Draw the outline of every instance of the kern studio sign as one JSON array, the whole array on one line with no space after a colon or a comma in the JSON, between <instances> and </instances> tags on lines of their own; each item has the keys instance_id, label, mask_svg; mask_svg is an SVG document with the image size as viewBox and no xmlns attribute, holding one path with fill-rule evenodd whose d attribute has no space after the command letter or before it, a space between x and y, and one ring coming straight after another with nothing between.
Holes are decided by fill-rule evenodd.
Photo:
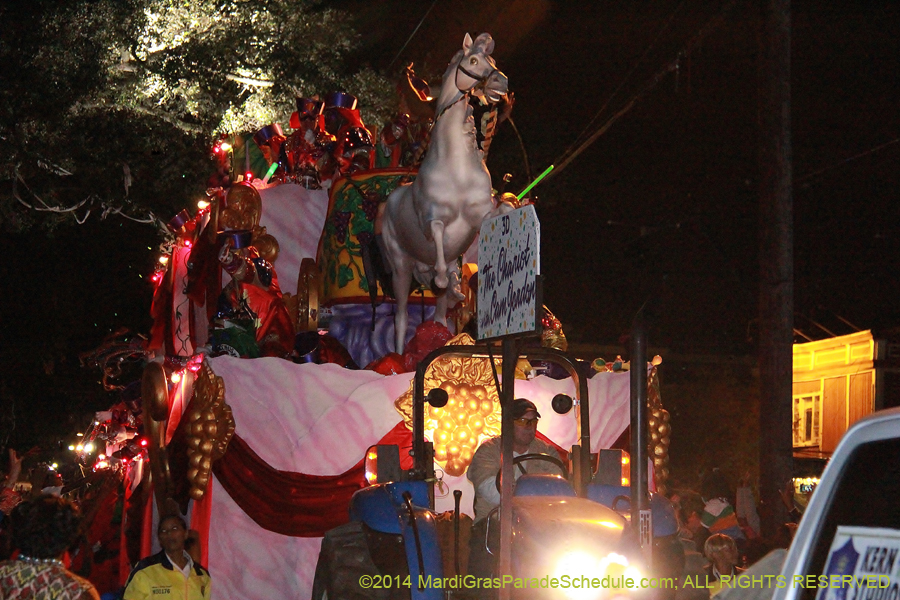
<instances>
[{"instance_id":1,"label":"kern studio sign","mask_svg":"<svg viewBox=\"0 0 900 600\"><path fill-rule=\"evenodd\" d=\"M517 334L536 333L540 326L540 226L534 207L529 205L483 221L479 234L478 304L478 338L482 340Z\"/></svg>"}]
</instances>

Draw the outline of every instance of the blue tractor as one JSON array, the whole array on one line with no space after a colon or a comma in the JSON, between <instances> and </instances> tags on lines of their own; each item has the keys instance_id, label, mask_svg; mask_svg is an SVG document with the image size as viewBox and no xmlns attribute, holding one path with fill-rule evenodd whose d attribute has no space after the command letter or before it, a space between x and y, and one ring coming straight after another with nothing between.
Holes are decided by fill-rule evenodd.
<instances>
[{"instance_id":1,"label":"blue tractor","mask_svg":"<svg viewBox=\"0 0 900 600\"><path fill-rule=\"evenodd\" d=\"M579 375L575 361L563 352L544 348L526 353L525 358L552 362L565 368L576 384L577 402L564 394L553 398L553 411L564 415L578 405L581 443L572 448L569 470L557 457L530 454L517 457L515 461L544 460L559 463L563 475L523 475L517 479L512 499L512 537L509 573L501 573L487 581L477 581L459 561L459 491L451 541L442 540L433 506L435 480L433 446L424 437L424 403L440 408L448 402L447 392L439 388L424 392L425 371L431 362L443 356L488 356L491 350L484 345L443 347L431 353L418 366L414 382L413 469L400 471L398 447L374 446L367 454L367 477L373 484L356 492L351 501L350 522L328 532L323 541L313 586L313 600L361 600L365 599L416 600L497 596L500 587L506 587L510 598L611 598L625 592L632 597L662 597L641 588L641 579L649 577L647 551L642 551L636 535L629 534L629 488L620 487L621 470L608 485L596 481L591 467L588 393L586 380ZM663 497L651 501L656 540L673 540L678 529L673 509ZM442 555L441 547L452 553L452 560ZM622 590L630 578L634 588ZM487 547L490 554L498 554L498 548ZM496 517L489 526L501 527Z\"/></svg>"}]
</instances>

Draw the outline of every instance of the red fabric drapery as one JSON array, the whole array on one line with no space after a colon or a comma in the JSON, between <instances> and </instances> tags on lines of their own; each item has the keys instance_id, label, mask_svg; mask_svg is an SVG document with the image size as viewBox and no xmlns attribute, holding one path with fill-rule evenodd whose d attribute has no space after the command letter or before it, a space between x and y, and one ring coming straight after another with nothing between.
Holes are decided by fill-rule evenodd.
<instances>
[{"instance_id":1,"label":"red fabric drapery","mask_svg":"<svg viewBox=\"0 0 900 600\"><path fill-rule=\"evenodd\" d=\"M190 528L200 533L201 564L205 566L209 564L209 535L212 507L212 483L210 480L207 485L202 499L193 503Z\"/></svg>"},{"instance_id":2,"label":"red fabric drapery","mask_svg":"<svg viewBox=\"0 0 900 600\"><path fill-rule=\"evenodd\" d=\"M536 431L536 437L551 446L559 455L560 460L561 460L568 465L568 451L563 448L551 440L545 435L539 431Z\"/></svg>"},{"instance_id":3,"label":"red fabric drapery","mask_svg":"<svg viewBox=\"0 0 900 600\"><path fill-rule=\"evenodd\" d=\"M213 471L217 479L242 510L261 527L280 534L301 537L322 537L326 531L349 521L349 502L353 493L364 486L364 459L340 475L322 476L275 470L261 458L235 433L224 456L214 463ZM408 469L412 461L407 452L412 443L411 433L401 421L378 443L399 445L401 450L401 465Z\"/></svg>"},{"instance_id":4,"label":"red fabric drapery","mask_svg":"<svg viewBox=\"0 0 900 600\"><path fill-rule=\"evenodd\" d=\"M301 537L321 537L328 530L349 521L349 502L353 493L364 486L364 458L341 475L321 476L276 470L260 458L237 433L232 439L224 456L214 463L213 471L217 479L242 510L255 522L263 528L280 534ZM402 421L400 422L377 443L400 446L401 468L408 469L412 467L412 458L408 455L412 445L412 434ZM563 460L567 459L567 452L539 432L538 436L557 450Z\"/></svg>"}]
</instances>

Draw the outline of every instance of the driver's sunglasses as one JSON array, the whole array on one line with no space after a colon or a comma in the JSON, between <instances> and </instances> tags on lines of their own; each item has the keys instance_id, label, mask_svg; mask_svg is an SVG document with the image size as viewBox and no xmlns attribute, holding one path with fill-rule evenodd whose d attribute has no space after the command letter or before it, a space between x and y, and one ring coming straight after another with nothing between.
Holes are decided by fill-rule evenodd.
<instances>
[{"instance_id":1,"label":"driver's sunglasses","mask_svg":"<svg viewBox=\"0 0 900 600\"><path fill-rule=\"evenodd\" d=\"M523 417L521 418L514 419L514 423L519 426L524 427L532 427L532 426L536 427L540 418L536 418L538 417L532 418L525 418Z\"/></svg>"}]
</instances>

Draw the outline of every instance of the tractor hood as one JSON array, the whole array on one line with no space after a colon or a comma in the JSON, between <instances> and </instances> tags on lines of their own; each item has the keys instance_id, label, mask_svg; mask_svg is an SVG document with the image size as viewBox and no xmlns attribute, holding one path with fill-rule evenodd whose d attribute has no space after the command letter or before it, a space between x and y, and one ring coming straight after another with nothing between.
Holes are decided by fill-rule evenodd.
<instances>
[{"instance_id":1,"label":"tractor hood","mask_svg":"<svg viewBox=\"0 0 900 600\"><path fill-rule=\"evenodd\" d=\"M598 503L580 497L533 497L515 497L513 500L515 547L521 544L534 545L541 548L556 546L563 541L568 545L588 541L593 545L599 544L613 549L619 547L625 525L624 519L614 511Z\"/></svg>"},{"instance_id":2,"label":"tractor hood","mask_svg":"<svg viewBox=\"0 0 900 600\"><path fill-rule=\"evenodd\" d=\"M556 578L560 583L578 578L629 577L640 577L641 565L627 555L638 555L629 549L624 533L626 520L614 511L598 503L580 497L515 497L513 501L513 572L516 577L531 579ZM541 591L531 597L568 597L570 592L586 590L558 589ZM595 590L598 597L604 597L603 590ZM589 592L588 597L596 597Z\"/></svg>"}]
</instances>

